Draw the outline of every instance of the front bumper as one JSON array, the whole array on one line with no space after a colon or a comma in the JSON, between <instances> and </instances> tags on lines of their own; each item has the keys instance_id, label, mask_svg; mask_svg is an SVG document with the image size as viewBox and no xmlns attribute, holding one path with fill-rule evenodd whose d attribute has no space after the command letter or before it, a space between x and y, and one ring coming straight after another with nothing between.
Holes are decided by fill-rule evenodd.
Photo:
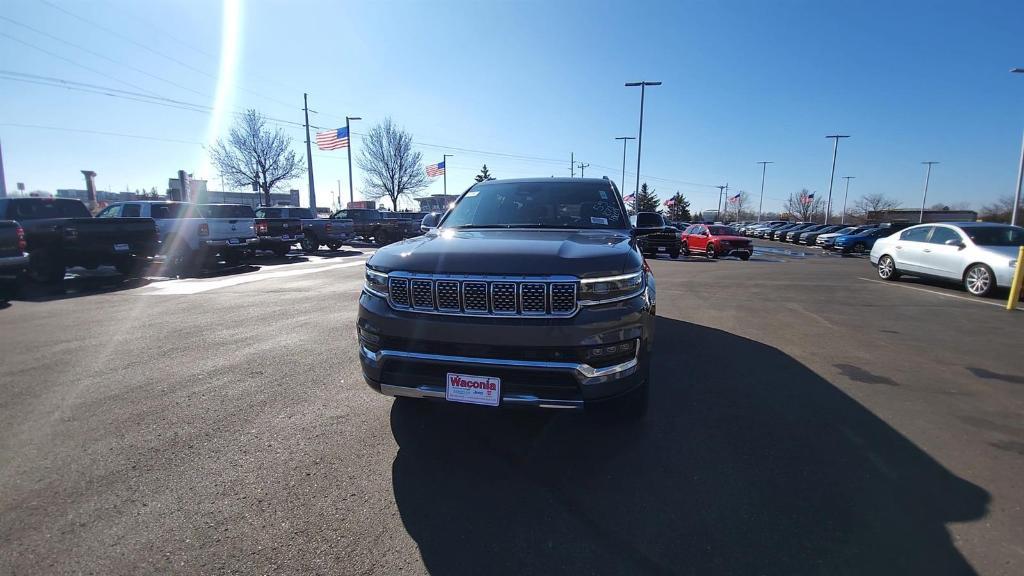
<instances>
[{"instance_id":1,"label":"front bumper","mask_svg":"<svg viewBox=\"0 0 1024 576\"><path fill-rule=\"evenodd\" d=\"M284 244L290 245L301 241L305 237L303 233L298 233L293 235L267 236L258 236L258 247L262 248L278 246Z\"/></svg>"},{"instance_id":2,"label":"front bumper","mask_svg":"<svg viewBox=\"0 0 1024 576\"><path fill-rule=\"evenodd\" d=\"M8 279L15 278L28 268L30 261L29 257L27 253L23 253L22 255L14 256L0 257L0 278Z\"/></svg>"},{"instance_id":3,"label":"front bumper","mask_svg":"<svg viewBox=\"0 0 1024 576\"><path fill-rule=\"evenodd\" d=\"M371 388L386 395L444 399L448 373L501 377L501 405L552 408L582 408L586 403L608 399L627 393L645 382L655 321L648 299L643 295L621 302L584 307L572 318L480 317L428 315L392 309L382 298L363 292L360 298L358 325L359 333L379 340L380 346L359 341L360 360L365 381ZM516 350L547 350L552 355L572 349L614 344L632 340L637 341L636 354L611 366L593 367L567 353L561 360L549 357L539 361L516 354ZM389 346L389 341L406 342L413 345Z\"/></svg>"},{"instance_id":4,"label":"front bumper","mask_svg":"<svg viewBox=\"0 0 1024 576\"><path fill-rule=\"evenodd\" d=\"M221 248L224 247L236 247L240 248L251 247L257 244L259 240L255 238L237 239L204 240L200 242L200 246L205 247ZM236 240L236 242L232 242L231 240Z\"/></svg>"}]
</instances>

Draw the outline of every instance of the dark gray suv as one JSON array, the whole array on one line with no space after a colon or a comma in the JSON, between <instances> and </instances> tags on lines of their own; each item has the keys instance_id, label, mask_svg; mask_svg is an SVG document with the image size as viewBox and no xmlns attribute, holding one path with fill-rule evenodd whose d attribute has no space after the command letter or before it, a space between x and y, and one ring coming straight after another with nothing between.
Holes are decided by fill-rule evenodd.
<instances>
[{"instance_id":1,"label":"dark gray suv","mask_svg":"<svg viewBox=\"0 0 1024 576\"><path fill-rule=\"evenodd\" d=\"M490 406L531 406L549 408L579 408L612 398L640 415L646 409L656 303L654 278L641 255L618 190L609 179L542 178L481 182L464 192L436 226L423 236L380 248L367 263L357 322L361 364L365 379L372 388L387 395L435 399Z\"/></svg>"}]
</instances>

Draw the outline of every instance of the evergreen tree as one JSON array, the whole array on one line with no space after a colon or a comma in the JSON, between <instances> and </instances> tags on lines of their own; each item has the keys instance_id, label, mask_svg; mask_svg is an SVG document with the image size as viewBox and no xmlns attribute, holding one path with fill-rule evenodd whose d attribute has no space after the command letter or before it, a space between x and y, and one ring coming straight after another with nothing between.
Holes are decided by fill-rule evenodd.
<instances>
[{"instance_id":1,"label":"evergreen tree","mask_svg":"<svg viewBox=\"0 0 1024 576\"><path fill-rule=\"evenodd\" d=\"M482 165L481 173L474 177L476 182L482 182L486 181L495 180L495 178L490 173L486 164Z\"/></svg>"},{"instance_id":2,"label":"evergreen tree","mask_svg":"<svg viewBox=\"0 0 1024 576\"><path fill-rule=\"evenodd\" d=\"M655 193L654 189L650 188L645 181L641 186L639 191L636 195L633 205L636 212L660 212L659 207L660 203L659 199Z\"/></svg>"},{"instance_id":3,"label":"evergreen tree","mask_svg":"<svg viewBox=\"0 0 1024 576\"><path fill-rule=\"evenodd\" d=\"M668 219L675 222L686 221L692 221L692 216L690 210L690 203L683 194L677 192L671 199L673 205L667 206Z\"/></svg>"}]
</instances>

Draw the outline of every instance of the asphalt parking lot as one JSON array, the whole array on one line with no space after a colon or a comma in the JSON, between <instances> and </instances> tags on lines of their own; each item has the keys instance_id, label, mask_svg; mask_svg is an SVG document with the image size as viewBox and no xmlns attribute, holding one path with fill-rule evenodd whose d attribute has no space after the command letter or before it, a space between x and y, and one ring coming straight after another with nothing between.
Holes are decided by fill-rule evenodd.
<instances>
[{"instance_id":1,"label":"asphalt parking lot","mask_svg":"<svg viewBox=\"0 0 1024 576\"><path fill-rule=\"evenodd\" d=\"M274 573L293 574L1020 574L1024 569L1024 367L1020 351L1024 316L1002 310L1002 300L974 299L954 287L915 281L879 283L865 258L820 255L816 250L761 242L751 261L660 258L651 262L658 284L658 315L652 410L640 424L561 412L500 411L395 400L372 393L360 380L353 323L368 248L258 261L247 267L178 280L156 278L128 281L102 273L69 279L67 291L33 291L0 311L3 338L0 389L0 574Z\"/></svg>"}]
</instances>

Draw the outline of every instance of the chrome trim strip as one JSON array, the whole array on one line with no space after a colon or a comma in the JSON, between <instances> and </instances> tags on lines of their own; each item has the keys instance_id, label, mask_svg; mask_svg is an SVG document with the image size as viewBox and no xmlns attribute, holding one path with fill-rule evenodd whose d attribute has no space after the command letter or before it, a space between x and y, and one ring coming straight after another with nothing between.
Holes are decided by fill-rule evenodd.
<instances>
[{"instance_id":1,"label":"chrome trim strip","mask_svg":"<svg viewBox=\"0 0 1024 576\"><path fill-rule=\"evenodd\" d=\"M537 369L574 370L582 377L588 379L609 376L632 369L638 364L638 358L640 343L637 339L634 357L626 362L606 367L596 368L584 363L539 361L471 357L420 353L394 350L381 350L374 352L361 345L361 354L375 363L382 359L392 357L397 358L449 363L474 364L492 366Z\"/></svg>"},{"instance_id":2,"label":"chrome trim strip","mask_svg":"<svg viewBox=\"0 0 1024 576\"><path fill-rule=\"evenodd\" d=\"M641 295L646 288L642 287L637 292L622 296L604 300L578 300L578 304L581 306L589 306L612 303L634 298Z\"/></svg>"},{"instance_id":3,"label":"chrome trim strip","mask_svg":"<svg viewBox=\"0 0 1024 576\"><path fill-rule=\"evenodd\" d=\"M563 409L575 409L582 408L584 404L582 400L546 399L531 395L521 394L504 394L501 399L501 404L518 405L535 405L542 408ZM396 397L426 398L445 399L446 395L444 390L439 387L425 385L414 387L395 386L381 383L381 394Z\"/></svg>"},{"instance_id":4,"label":"chrome trim strip","mask_svg":"<svg viewBox=\"0 0 1024 576\"><path fill-rule=\"evenodd\" d=\"M638 276L644 272L641 270L636 272L632 273L615 276L594 278L583 278L579 280L582 284L601 282L607 282L627 279Z\"/></svg>"},{"instance_id":5,"label":"chrome trim strip","mask_svg":"<svg viewBox=\"0 0 1024 576\"><path fill-rule=\"evenodd\" d=\"M390 306L396 310L428 314L456 316L477 316L519 318L570 318L580 311L578 277L564 275L536 276L506 275L435 274L394 271L389 273L389 291L393 294L390 284L392 280L406 281L409 305L398 304L389 296L387 300ZM523 283L545 284L545 312L523 312L521 304L521 287ZM436 286L438 281L453 281L459 283L460 310L448 309L441 309L437 304ZM514 300L517 308L515 312L494 310L494 283L515 283ZM567 311L554 311L552 307L553 295L552 287L555 283L572 285L574 308ZM414 307L413 290L413 281L426 280L431 282L433 308ZM485 286L486 310L466 310L466 286L479 283Z\"/></svg>"}]
</instances>

